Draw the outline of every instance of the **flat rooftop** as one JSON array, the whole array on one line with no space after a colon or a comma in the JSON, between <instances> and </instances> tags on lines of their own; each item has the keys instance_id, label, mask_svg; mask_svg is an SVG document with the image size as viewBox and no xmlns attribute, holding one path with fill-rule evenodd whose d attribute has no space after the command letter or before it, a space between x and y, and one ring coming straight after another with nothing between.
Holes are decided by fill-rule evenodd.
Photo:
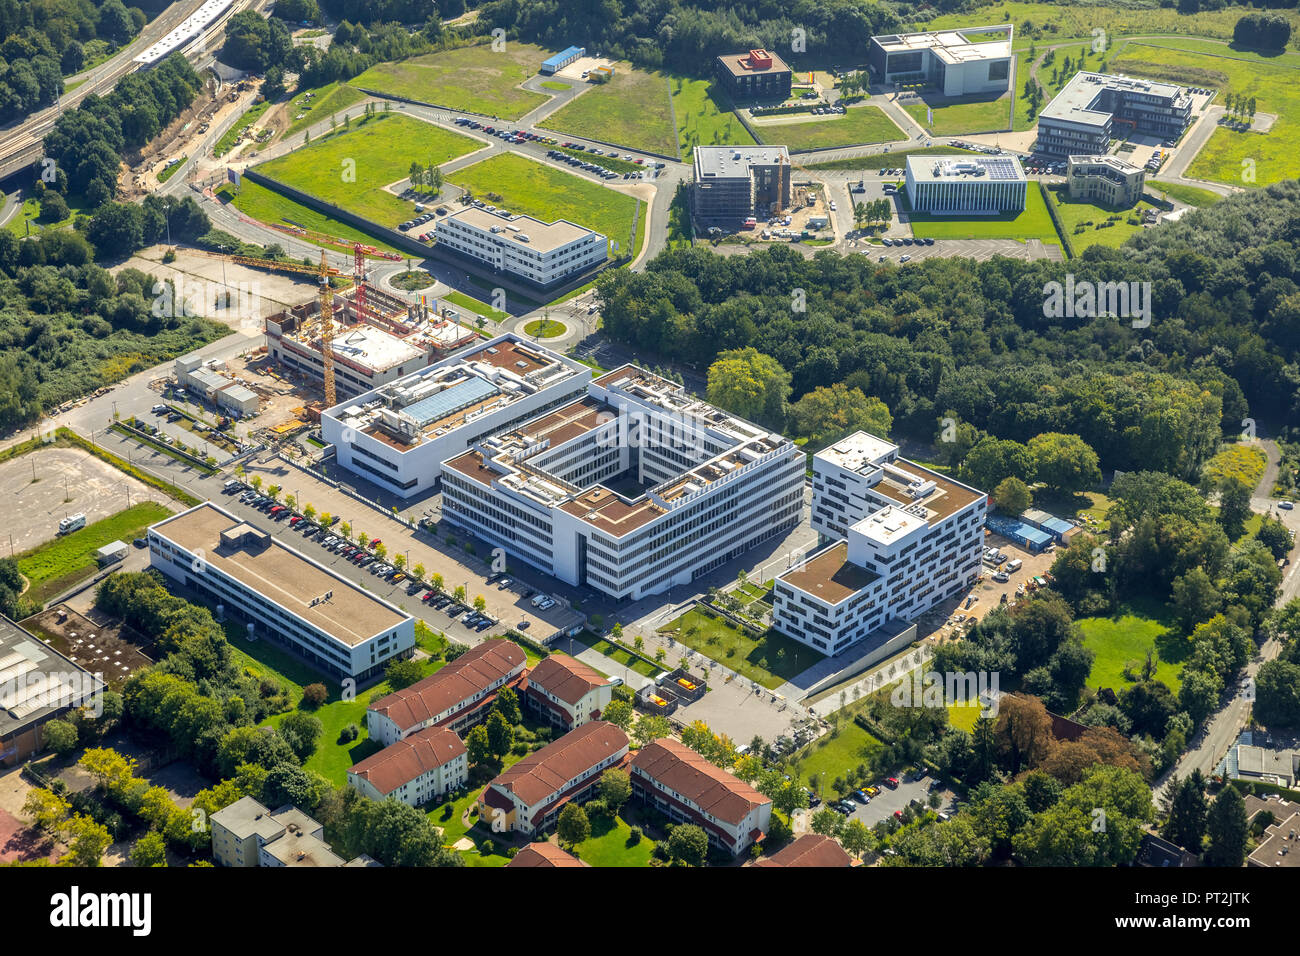
<instances>
[{"instance_id":1,"label":"flat rooftop","mask_svg":"<svg viewBox=\"0 0 1300 956\"><path fill-rule=\"evenodd\" d=\"M563 219L548 223L527 215L503 215L501 209L493 213L473 205L449 216L438 224L438 232L448 222L456 221L495 235L503 241L508 240L542 254L591 236L601 236L592 230Z\"/></svg>"},{"instance_id":2,"label":"flat rooftop","mask_svg":"<svg viewBox=\"0 0 1300 956\"><path fill-rule=\"evenodd\" d=\"M1125 176L1144 171L1141 167L1114 156L1106 155L1071 155L1068 160L1071 167L1077 165L1096 165L1105 167L1121 175Z\"/></svg>"},{"instance_id":3,"label":"flat rooftop","mask_svg":"<svg viewBox=\"0 0 1300 956\"><path fill-rule=\"evenodd\" d=\"M267 534L262 546L233 545L222 540L223 532L250 526L208 501L152 526L150 530L191 553L201 555L202 561L352 648L382 632L395 628L411 618L392 606L372 596L344 578L335 575ZM329 591L333 594L328 600L318 600Z\"/></svg>"},{"instance_id":4,"label":"flat rooftop","mask_svg":"<svg viewBox=\"0 0 1300 956\"><path fill-rule=\"evenodd\" d=\"M769 50L747 51L743 53L721 55L717 59L732 76L760 75L770 73L790 72L790 67L775 53ZM759 52L766 55L771 61L770 65L765 65L751 61L749 52Z\"/></svg>"},{"instance_id":5,"label":"flat rooftop","mask_svg":"<svg viewBox=\"0 0 1300 956\"><path fill-rule=\"evenodd\" d=\"M0 616L0 737L8 735L57 711L89 699L106 686L102 680L76 664L8 618Z\"/></svg>"},{"instance_id":6,"label":"flat rooftop","mask_svg":"<svg viewBox=\"0 0 1300 956\"><path fill-rule=\"evenodd\" d=\"M849 561L847 541L839 541L830 547L805 560L802 565L779 574L777 579L816 597L830 605L836 605L854 595L877 580L879 575Z\"/></svg>"},{"instance_id":7,"label":"flat rooftop","mask_svg":"<svg viewBox=\"0 0 1300 956\"><path fill-rule=\"evenodd\" d=\"M1097 102L1107 90L1167 98L1178 101L1187 98L1183 88L1175 84L1118 75L1081 72L1076 74L1040 112L1040 117L1098 125L1113 113L1109 110L1099 107Z\"/></svg>"},{"instance_id":8,"label":"flat rooftop","mask_svg":"<svg viewBox=\"0 0 1300 956\"><path fill-rule=\"evenodd\" d=\"M886 468L886 476L872 489L904 507L916 507L925 510L928 522L933 524L943 520L960 510L986 496L980 492L906 459L897 459L896 466L925 480L934 482L935 490L923 498L915 498L910 494L907 484L890 475L890 470Z\"/></svg>"},{"instance_id":9,"label":"flat rooftop","mask_svg":"<svg viewBox=\"0 0 1300 956\"><path fill-rule=\"evenodd\" d=\"M944 63L952 65L1011 57L1012 29L1011 25L993 25L952 31L922 32L907 34L874 36L872 40L885 51L890 54L929 50ZM986 37L993 33L1000 34L995 37Z\"/></svg>"},{"instance_id":10,"label":"flat rooftop","mask_svg":"<svg viewBox=\"0 0 1300 956\"><path fill-rule=\"evenodd\" d=\"M791 163L786 146L696 146L694 164L697 181L710 178L748 178L751 166L767 166Z\"/></svg>"},{"instance_id":11,"label":"flat rooftop","mask_svg":"<svg viewBox=\"0 0 1300 956\"><path fill-rule=\"evenodd\" d=\"M948 157L922 157L912 156L907 158L906 164L909 177L918 183L933 182L980 181L985 182L1026 182L1026 177L1019 158L1012 156L963 157L959 159Z\"/></svg>"}]
</instances>

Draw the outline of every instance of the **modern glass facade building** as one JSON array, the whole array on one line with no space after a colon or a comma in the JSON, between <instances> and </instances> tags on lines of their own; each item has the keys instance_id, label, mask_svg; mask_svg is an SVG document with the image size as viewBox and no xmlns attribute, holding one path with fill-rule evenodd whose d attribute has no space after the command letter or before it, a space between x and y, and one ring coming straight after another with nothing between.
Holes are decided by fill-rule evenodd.
<instances>
[{"instance_id":1,"label":"modern glass facade building","mask_svg":"<svg viewBox=\"0 0 1300 956\"><path fill-rule=\"evenodd\" d=\"M1019 160L1011 156L996 156L955 159L944 157L909 157L907 161L905 188L913 212L942 215L988 215L1020 212L1025 209L1027 181Z\"/></svg>"}]
</instances>

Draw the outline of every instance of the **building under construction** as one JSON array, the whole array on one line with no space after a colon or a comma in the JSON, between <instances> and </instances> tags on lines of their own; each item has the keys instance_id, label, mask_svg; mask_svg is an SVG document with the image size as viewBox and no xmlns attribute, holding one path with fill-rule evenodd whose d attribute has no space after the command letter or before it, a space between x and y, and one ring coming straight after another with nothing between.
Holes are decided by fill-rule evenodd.
<instances>
[{"instance_id":1,"label":"building under construction","mask_svg":"<svg viewBox=\"0 0 1300 956\"><path fill-rule=\"evenodd\" d=\"M403 299L363 283L346 293L336 293L330 297L333 369L335 388L338 400L357 396L399 377L430 365L479 339L474 327L460 323L457 313L420 304L410 305ZM322 346L321 298L266 317L265 328L269 356L282 367L323 385L325 374Z\"/></svg>"}]
</instances>

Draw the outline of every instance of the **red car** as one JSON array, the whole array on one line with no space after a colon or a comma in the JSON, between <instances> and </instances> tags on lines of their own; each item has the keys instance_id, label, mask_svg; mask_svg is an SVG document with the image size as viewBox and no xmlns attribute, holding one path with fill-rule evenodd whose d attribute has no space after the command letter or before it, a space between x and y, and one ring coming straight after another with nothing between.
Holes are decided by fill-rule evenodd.
<instances>
[{"instance_id":1,"label":"red car","mask_svg":"<svg viewBox=\"0 0 1300 956\"><path fill-rule=\"evenodd\" d=\"M295 525L302 520L302 516L295 516L290 519L290 526Z\"/></svg>"},{"instance_id":2,"label":"red car","mask_svg":"<svg viewBox=\"0 0 1300 956\"><path fill-rule=\"evenodd\" d=\"M369 546L372 550L382 544L382 541L379 539L375 539L369 542Z\"/></svg>"},{"instance_id":3,"label":"red car","mask_svg":"<svg viewBox=\"0 0 1300 956\"><path fill-rule=\"evenodd\" d=\"M899 785L899 781L895 777L890 777L885 780L886 785L892 789L896 789Z\"/></svg>"},{"instance_id":4,"label":"red car","mask_svg":"<svg viewBox=\"0 0 1300 956\"><path fill-rule=\"evenodd\" d=\"M901 820L903 816L902 810L895 810L893 816L898 819Z\"/></svg>"},{"instance_id":5,"label":"red car","mask_svg":"<svg viewBox=\"0 0 1300 956\"><path fill-rule=\"evenodd\" d=\"M271 515L275 515L284 510L284 506L280 505L274 505L268 513Z\"/></svg>"}]
</instances>

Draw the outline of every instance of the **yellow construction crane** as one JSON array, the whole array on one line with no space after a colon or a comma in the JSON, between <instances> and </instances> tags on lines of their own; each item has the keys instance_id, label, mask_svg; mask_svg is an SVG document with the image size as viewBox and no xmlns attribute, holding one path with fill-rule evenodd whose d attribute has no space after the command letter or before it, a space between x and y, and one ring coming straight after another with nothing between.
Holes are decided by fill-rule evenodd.
<instances>
[{"instance_id":1,"label":"yellow construction crane","mask_svg":"<svg viewBox=\"0 0 1300 956\"><path fill-rule=\"evenodd\" d=\"M324 408L332 408L336 403L333 352L332 348L333 330L333 295L330 283L330 272L326 259L326 252L322 250L319 270L320 282L320 336L324 381Z\"/></svg>"}]
</instances>

